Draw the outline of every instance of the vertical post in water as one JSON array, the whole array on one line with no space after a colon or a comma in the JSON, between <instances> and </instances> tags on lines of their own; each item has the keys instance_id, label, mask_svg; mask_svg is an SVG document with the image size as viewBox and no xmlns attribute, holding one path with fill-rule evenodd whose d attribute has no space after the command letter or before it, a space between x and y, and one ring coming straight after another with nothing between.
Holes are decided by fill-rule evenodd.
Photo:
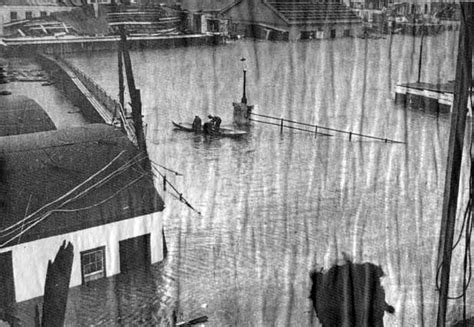
<instances>
[{"instance_id":1,"label":"vertical post in water","mask_svg":"<svg viewBox=\"0 0 474 327\"><path fill-rule=\"evenodd\" d=\"M280 125L280 133L283 133L283 129L284 125L283 126L284 120L285 119L281 118Z\"/></svg>"},{"instance_id":2,"label":"vertical post in water","mask_svg":"<svg viewBox=\"0 0 474 327\"><path fill-rule=\"evenodd\" d=\"M422 25L421 29L421 33L420 50L419 58L418 71L418 77L417 82L420 83L421 79L422 60L423 54L423 47L425 31L425 27L426 26Z\"/></svg>"},{"instance_id":3,"label":"vertical post in water","mask_svg":"<svg viewBox=\"0 0 474 327\"><path fill-rule=\"evenodd\" d=\"M468 100L472 77L472 42L471 38L473 26L473 4L468 2L461 2L461 25L459 39L459 45L457 63L453 105L450 123L450 131L447 166L446 173L439 246L438 259L438 265L441 265L441 280L438 307L437 326L442 327L446 326L447 305L450 275L450 268L452 256L452 251L459 187L463 148L464 142Z\"/></svg>"},{"instance_id":4,"label":"vertical post in water","mask_svg":"<svg viewBox=\"0 0 474 327\"><path fill-rule=\"evenodd\" d=\"M126 74L128 87L131 99L132 109L132 117L134 124L138 147L143 153L147 154L146 143L143 127L142 112L142 106L141 99L140 90L136 89L135 84L132 67L126 36L124 25L120 25L121 49L123 54L123 58ZM144 161L144 168L148 170L151 169L149 161L147 157Z\"/></svg>"},{"instance_id":5,"label":"vertical post in water","mask_svg":"<svg viewBox=\"0 0 474 327\"><path fill-rule=\"evenodd\" d=\"M167 179L166 175L163 175L163 191L166 191L166 187Z\"/></svg>"},{"instance_id":6,"label":"vertical post in water","mask_svg":"<svg viewBox=\"0 0 474 327\"><path fill-rule=\"evenodd\" d=\"M119 101L121 105L123 110L125 110L124 103L124 81L123 70L122 51L122 47L120 44L118 47L118 70L119 76L118 74L119 88Z\"/></svg>"},{"instance_id":7,"label":"vertical post in water","mask_svg":"<svg viewBox=\"0 0 474 327\"><path fill-rule=\"evenodd\" d=\"M318 126L315 126L315 137L317 137L318 130Z\"/></svg>"},{"instance_id":8,"label":"vertical post in water","mask_svg":"<svg viewBox=\"0 0 474 327\"><path fill-rule=\"evenodd\" d=\"M245 63L246 59L244 58L241 59L243 66L243 95L240 103L247 104L246 91L246 65Z\"/></svg>"}]
</instances>

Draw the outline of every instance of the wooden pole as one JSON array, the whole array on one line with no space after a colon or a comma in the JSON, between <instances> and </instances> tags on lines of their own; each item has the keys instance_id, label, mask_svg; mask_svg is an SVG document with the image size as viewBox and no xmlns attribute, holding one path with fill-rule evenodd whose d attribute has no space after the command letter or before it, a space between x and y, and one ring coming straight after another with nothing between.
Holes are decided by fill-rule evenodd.
<instances>
[{"instance_id":1,"label":"wooden pole","mask_svg":"<svg viewBox=\"0 0 474 327\"><path fill-rule=\"evenodd\" d=\"M418 77L417 82L420 83L421 79L422 60L423 54L423 46L425 33L424 26L424 24L421 28L421 34L420 51L418 69Z\"/></svg>"},{"instance_id":2,"label":"wooden pole","mask_svg":"<svg viewBox=\"0 0 474 327\"><path fill-rule=\"evenodd\" d=\"M119 101L123 109L125 109L124 104L124 81L123 70L122 51L122 47L123 46L119 45L118 50L118 59L119 87Z\"/></svg>"},{"instance_id":3,"label":"wooden pole","mask_svg":"<svg viewBox=\"0 0 474 327\"><path fill-rule=\"evenodd\" d=\"M473 23L473 4L468 2L461 2L461 24L459 40L459 46L456 71L456 80L454 92L454 98L450 124L451 124L449 142L447 167L440 234L440 238L438 258L438 265L441 265L441 280L438 307L437 327L444 327L446 319L452 251L459 187L459 183L464 142L468 99L470 90L472 75L472 54L471 35Z\"/></svg>"},{"instance_id":4,"label":"wooden pole","mask_svg":"<svg viewBox=\"0 0 474 327\"><path fill-rule=\"evenodd\" d=\"M135 84L132 67L124 26L122 25L119 27L121 39L121 51L123 55L123 59L126 73L128 87L130 95L132 108L132 117L134 124L137 139L138 147L142 152L147 153L145 135L144 135L142 115L142 106L141 99L140 90L136 89ZM150 169L151 167L149 161L145 160L144 168Z\"/></svg>"}]
</instances>

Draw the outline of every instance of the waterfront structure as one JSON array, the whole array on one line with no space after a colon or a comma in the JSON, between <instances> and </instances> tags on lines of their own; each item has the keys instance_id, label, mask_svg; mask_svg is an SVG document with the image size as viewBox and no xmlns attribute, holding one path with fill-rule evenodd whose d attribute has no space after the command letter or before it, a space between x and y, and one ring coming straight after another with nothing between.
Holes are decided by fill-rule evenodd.
<instances>
[{"instance_id":1,"label":"waterfront structure","mask_svg":"<svg viewBox=\"0 0 474 327\"><path fill-rule=\"evenodd\" d=\"M99 278L108 277L138 267L146 267L163 259L164 244L162 219L163 201L156 191L151 176L143 167L144 156L121 131L104 124L91 124L81 127L0 137L1 154L0 159L1 176L0 237L0 307L8 311L9 305L43 295L48 261L54 258L60 246L65 242L70 242L74 247L74 251L70 287L78 286Z\"/></svg>"},{"instance_id":2,"label":"waterfront structure","mask_svg":"<svg viewBox=\"0 0 474 327\"><path fill-rule=\"evenodd\" d=\"M308 0L291 1L279 0L238 0L221 11L221 15L230 19L238 33L253 37L266 39L277 40L319 39L352 36L359 34L362 24L361 20L340 0L327 0L316 2Z\"/></svg>"},{"instance_id":3,"label":"waterfront structure","mask_svg":"<svg viewBox=\"0 0 474 327\"><path fill-rule=\"evenodd\" d=\"M36 1L32 0L2 0L0 3L0 35L3 35L5 29L15 29L16 25L21 24L20 25L34 18L45 18L53 13L69 11L77 7L72 3L60 2L52 0L40 0ZM82 1L76 0L77 4L75 5L82 5Z\"/></svg>"},{"instance_id":4,"label":"waterfront structure","mask_svg":"<svg viewBox=\"0 0 474 327\"><path fill-rule=\"evenodd\" d=\"M395 89L395 102L398 104L415 109L420 109L427 112L438 114L449 114L453 105L454 95L454 81L442 84L436 84L421 82L398 84ZM472 115L472 109L470 105L468 105L469 114ZM471 93L471 98L474 96Z\"/></svg>"},{"instance_id":5,"label":"waterfront structure","mask_svg":"<svg viewBox=\"0 0 474 327\"><path fill-rule=\"evenodd\" d=\"M162 6L135 6L129 5L127 6L119 7L118 10L110 10L107 14L107 20L110 27L111 27L115 34L118 34L118 26L126 26L128 34L159 34L180 33L183 28L184 16L182 11L173 8Z\"/></svg>"}]
</instances>

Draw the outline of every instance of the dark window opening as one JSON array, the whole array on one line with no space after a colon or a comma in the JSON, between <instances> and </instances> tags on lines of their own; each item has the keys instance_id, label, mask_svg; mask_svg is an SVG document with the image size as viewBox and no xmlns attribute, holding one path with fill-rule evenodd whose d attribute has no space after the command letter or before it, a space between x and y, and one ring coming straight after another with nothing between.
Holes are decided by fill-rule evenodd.
<instances>
[{"instance_id":1,"label":"dark window opening","mask_svg":"<svg viewBox=\"0 0 474 327\"><path fill-rule=\"evenodd\" d=\"M46 17L47 16L47 12L43 11L40 12L40 17Z\"/></svg>"},{"instance_id":2,"label":"dark window opening","mask_svg":"<svg viewBox=\"0 0 474 327\"><path fill-rule=\"evenodd\" d=\"M150 234L140 236L136 237L125 240L119 242L120 268L121 273L139 268L140 269L148 269L151 263L150 244Z\"/></svg>"},{"instance_id":3,"label":"dark window opening","mask_svg":"<svg viewBox=\"0 0 474 327\"><path fill-rule=\"evenodd\" d=\"M332 38L336 38L336 30L334 29L333 28L330 32L330 37Z\"/></svg>"},{"instance_id":4,"label":"dark window opening","mask_svg":"<svg viewBox=\"0 0 474 327\"><path fill-rule=\"evenodd\" d=\"M18 20L18 13L14 11L13 10L10 14L10 17L11 21Z\"/></svg>"},{"instance_id":5,"label":"dark window opening","mask_svg":"<svg viewBox=\"0 0 474 327\"><path fill-rule=\"evenodd\" d=\"M316 37L316 32L314 31L302 31L300 34L300 39L303 40L308 40L315 39Z\"/></svg>"},{"instance_id":6,"label":"dark window opening","mask_svg":"<svg viewBox=\"0 0 474 327\"><path fill-rule=\"evenodd\" d=\"M33 17L32 12L31 11L27 11L25 14L25 18L28 19L32 19Z\"/></svg>"}]
</instances>

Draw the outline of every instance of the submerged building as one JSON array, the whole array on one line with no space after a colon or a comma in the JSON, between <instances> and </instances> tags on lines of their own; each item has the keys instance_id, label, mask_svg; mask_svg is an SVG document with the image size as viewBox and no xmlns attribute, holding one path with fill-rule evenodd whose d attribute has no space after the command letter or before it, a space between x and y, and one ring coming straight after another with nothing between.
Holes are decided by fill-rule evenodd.
<instances>
[{"instance_id":1,"label":"submerged building","mask_svg":"<svg viewBox=\"0 0 474 327\"><path fill-rule=\"evenodd\" d=\"M74 248L70 287L76 286L131 270L137 267L143 268L164 259L164 243L162 213L164 203L154 187L153 179L147 170L142 167L146 158L120 130L104 124L95 124L56 130L48 119L44 120L44 115L37 114L33 117L45 121L37 130L12 128L8 136L0 136L0 294L0 312L7 312L13 304L44 295L45 279L49 260L53 260L63 242L70 242ZM26 122L13 124L20 127L30 123Z\"/></svg>"},{"instance_id":2,"label":"submerged building","mask_svg":"<svg viewBox=\"0 0 474 327\"><path fill-rule=\"evenodd\" d=\"M320 39L355 36L360 33L363 21L340 0L324 0L320 1L306 0L291 1L287 0L238 0L221 11L221 15L230 19L234 27L236 33L252 37L273 40Z\"/></svg>"}]
</instances>

